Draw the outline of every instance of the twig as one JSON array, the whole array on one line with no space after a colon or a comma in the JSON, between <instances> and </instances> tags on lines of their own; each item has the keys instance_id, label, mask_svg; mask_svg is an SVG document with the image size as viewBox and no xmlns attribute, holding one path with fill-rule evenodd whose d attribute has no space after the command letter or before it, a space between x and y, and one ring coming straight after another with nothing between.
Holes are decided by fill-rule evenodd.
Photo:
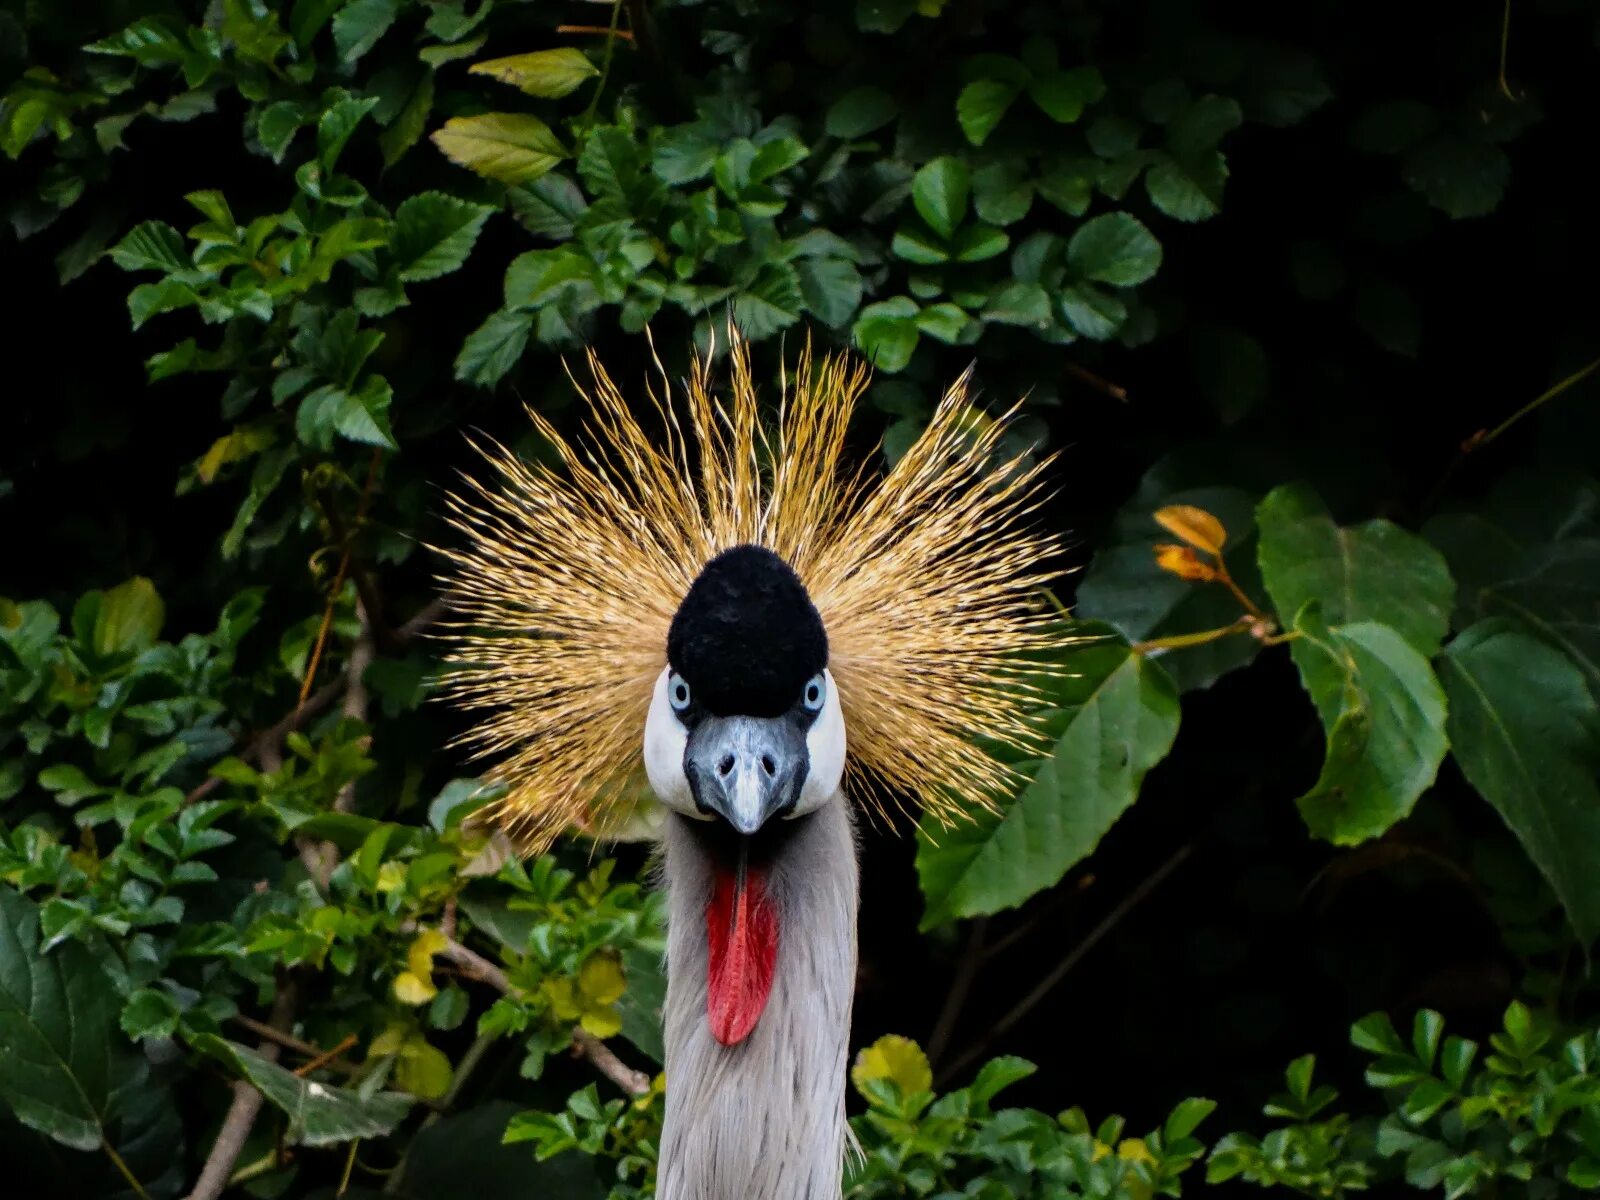
<instances>
[{"instance_id":1,"label":"twig","mask_svg":"<svg viewBox=\"0 0 1600 1200\"><path fill-rule=\"evenodd\" d=\"M1509 39L1511 16L1511 0L1505 0L1504 4L1500 46L1498 81L1499 89L1506 98L1514 103L1520 103L1522 98L1514 93L1509 84L1507 74Z\"/></svg>"},{"instance_id":2,"label":"twig","mask_svg":"<svg viewBox=\"0 0 1600 1200\"><path fill-rule=\"evenodd\" d=\"M629 30L612 29L604 26L580 25L557 25L556 32L566 34L576 34L597 35L623 39L632 42L635 35Z\"/></svg>"},{"instance_id":3,"label":"twig","mask_svg":"<svg viewBox=\"0 0 1600 1200\"><path fill-rule=\"evenodd\" d=\"M984 1036L941 1071L936 1083L941 1084L959 1073L988 1050L993 1043L1002 1037L1051 992L1072 969L1179 865L1192 853L1192 845L1184 844L1126 897L1037 985L991 1027Z\"/></svg>"},{"instance_id":4,"label":"twig","mask_svg":"<svg viewBox=\"0 0 1600 1200\"><path fill-rule=\"evenodd\" d=\"M965 1001L969 993L979 965L984 959L984 941L988 922L986 918L978 918L973 922L948 993L927 1044L927 1057L932 1061L938 1061L947 1047Z\"/></svg>"},{"instance_id":5,"label":"twig","mask_svg":"<svg viewBox=\"0 0 1600 1200\"><path fill-rule=\"evenodd\" d=\"M239 1080L233 1083L233 1099L188 1200L216 1200L227 1186L234 1167L264 1103L263 1095L247 1081ZM284 1033L292 1026L295 1006L294 988L289 981L279 983L268 1025ZM262 1057L275 1062L282 1050L276 1041L264 1040L257 1049Z\"/></svg>"},{"instance_id":6,"label":"twig","mask_svg":"<svg viewBox=\"0 0 1600 1200\"><path fill-rule=\"evenodd\" d=\"M374 659L374 630L371 613L364 602L358 601L357 610L360 628L346 665L344 697L341 712L348 719L365 723L368 715L369 694L364 681L364 675ZM341 790L334 803L335 811L348 812L354 809L356 794L356 783L351 779Z\"/></svg>"},{"instance_id":7,"label":"twig","mask_svg":"<svg viewBox=\"0 0 1600 1200\"><path fill-rule=\"evenodd\" d=\"M294 1069L293 1074L303 1077L318 1069L332 1065L343 1054L357 1045L359 1040L355 1034L349 1034L331 1049Z\"/></svg>"},{"instance_id":8,"label":"twig","mask_svg":"<svg viewBox=\"0 0 1600 1200\"><path fill-rule=\"evenodd\" d=\"M330 519L328 527L342 547L340 560L306 669L299 699L301 706L305 703L315 679L331 628L335 607L352 564L353 544L343 526ZM367 507L374 488L381 459L381 448L374 448L370 462L368 473L358 501L354 525L359 529L364 519ZM325 515L332 514L332 504L324 508Z\"/></svg>"},{"instance_id":9,"label":"twig","mask_svg":"<svg viewBox=\"0 0 1600 1200\"><path fill-rule=\"evenodd\" d=\"M101 1147L115 1167L124 1178L139 1200L149 1200L148 1193L108 1139L102 1138Z\"/></svg>"},{"instance_id":10,"label":"twig","mask_svg":"<svg viewBox=\"0 0 1600 1200\"><path fill-rule=\"evenodd\" d=\"M650 1091L650 1079L648 1074L626 1066L606 1044L578 1025L572 1031L573 1051L587 1060L603 1075L629 1095L643 1095ZM506 995L515 990L503 969L454 939L447 937L445 946L438 953L469 977L485 983Z\"/></svg>"},{"instance_id":11,"label":"twig","mask_svg":"<svg viewBox=\"0 0 1600 1200\"><path fill-rule=\"evenodd\" d=\"M1062 365L1068 373L1120 402L1126 403L1129 397L1126 389L1107 380L1075 363L1067 362Z\"/></svg>"}]
</instances>

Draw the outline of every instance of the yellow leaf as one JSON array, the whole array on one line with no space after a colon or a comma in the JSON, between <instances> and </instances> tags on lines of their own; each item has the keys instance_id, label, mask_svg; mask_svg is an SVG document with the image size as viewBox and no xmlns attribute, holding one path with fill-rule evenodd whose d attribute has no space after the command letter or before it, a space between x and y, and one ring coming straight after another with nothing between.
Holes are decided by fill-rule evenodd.
<instances>
[{"instance_id":1,"label":"yellow leaf","mask_svg":"<svg viewBox=\"0 0 1600 1200\"><path fill-rule=\"evenodd\" d=\"M541 987L556 1018L561 1021L572 1021L579 1017L581 1010L573 983L570 979L559 977L545 979Z\"/></svg>"},{"instance_id":2,"label":"yellow leaf","mask_svg":"<svg viewBox=\"0 0 1600 1200\"><path fill-rule=\"evenodd\" d=\"M588 1032L598 1038L604 1039L614 1036L621 1031L622 1023L619 1013L614 1006L587 1008L583 1011L579 1023Z\"/></svg>"},{"instance_id":3,"label":"yellow leaf","mask_svg":"<svg viewBox=\"0 0 1600 1200\"><path fill-rule=\"evenodd\" d=\"M437 1099L448 1090L453 1075L449 1058L419 1035L408 1040L395 1067L395 1078L400 1087L425 1100Z\"/></svg>"},{"instance_id":4,"label":"yellow leaf","mask_svg":"<svg viewBox=\"0 0 1600 1200\"><path fill-rule=\"evenodd\" d=\"M437 989L428 976L421 976L411 971L405 971L395 977L392 987L396 999L408 1005L419 1005L430 1002L437 994Z\"/></svg>"},{"instance_id":5,"label":"yellow leaf","mask_svg":"<svg viewBox=\"0 0 1600 1200\"><path fill-rule=\"evenodd\" d=\"M412 942L407 953L407 961L410 971L425 978L431 974L433 956L443 950L448 943L448 939L437 929L423 929Z\"/></svg>"},{"instance_id":6,"label":"yellow leaf","mask_svg":"<svg viewBox=\"0 0 1600 1200\"><path fill-rule=\"evenodd\" d=\"M372 1058L401 1053L409 1033L409 1028L405 1023L396 1021L388 1025L368 1047L368 1057Z\"/></svg>"},{"instance_id":7,"label":"yellow leaf","mask_svg":"<svg viewBox=\"0 0 1600 1200\"><path fill-rule=\"evenodd\" d=\"M1191 547L1173 544L1158 544L1154 547L1158 567L1186 580L1204 582L1217 578L1217 571L1208 564L1202 562Z\"/></svg>"},{"instance_id":8,"label":"yellow leaf","mask_svg":"<svg viewBox=\"0 0 1600 1200\"><path fill-rule=\"evenodd\" d=\"M577 981L579 990L588 1001L599 1006L609 1005L620 999L625 990L625 978L619 957L613 952L600 951L590 956L580 967Z\"/></svg>"},{"instance_id":9,"label":"yellow leaf","mask_svg":"<svg viewBox=\"0 0 1600 1200\"><path fill-rule=\"evenodd\" d=\"M386 893L404 888L406 876L406 867L402 863L392 860L381 864L375 890L381 893Z\"/></svg>"},{"instance_id":10,"label":"yellow leaf","mask_svg":"<svg viewBox=\"0 0 1600 1200\"><path fill-rule=\"evenodd\" d=\"M575 47L555 49L499 58L476 63L469 68L470 73L485 74L517 88L527 94L544 98L557 99L568 95L587 79L598 75L599 71L585 54Z\"/></svg>"},{"instance_id":11,"label":"yellow leaf","mask_svg":"<svg viewBox=\"0 0 1600 1200\"><path fill-rule=\"evenodd\" d=\"M866 1083L886 1078L896 1084L903 1095L932 1089L931 1069L925 1054L913 1040L897 1035L885 1035L859 1053L851 1072L851 1078L858 1091L864 1092Z\"/></svg>"},{"instance_id":12,"label":"yellow leaf","mask_svg":"<svg viewBox=\"0 0 1600 1200\"><path fill-rule=\"evenodd\" d=\"M508 113L489 113L476 116L452 118L431 137L441 151L454 162L486 177L510 184L530 182L546 173L569 154L545 123L529 115Z\"/></svg>"},{"instance_id":13,"label":"yellow leaf","mask_svg":"<svg viewBox=\"0 0 1600 1200\"><path fill-rule=\"evenodd\" d=\"M1151 1152L1143 1139L1135 1138L1123 1139L1118 1145L1117 1150L1118 1157L1123 1160L1133 1162L1142 1162L1153 1165L1158 1161Z\"/></svg>"},{"instance_id":14,"label":"yellow leaf","mask_svg":"<svg viewBox=\"0 0 1600 1200\"><path fill-rule=\"evenodd\" d=\"M210 484L224 465L249 458L272 444L275 440L275 435L270 429L247 426L238 426L230 433L218 438L196 464L196 473L202 484Z\"/></svg>"},{"instance_id":15,"label":"yellow leaf","mask_svg":"<svg viewBox=\"0 0 1600 1200\"><path fill-rule=\"evenodd\" d=\"M1217 518L1206 510L1190 505L1174 505L1161 508L1153 514L1154 520L1170 533L1189 544L1214 555L1221 555L1227 536L1225 528Z\"/></svg>"}]
</instances>

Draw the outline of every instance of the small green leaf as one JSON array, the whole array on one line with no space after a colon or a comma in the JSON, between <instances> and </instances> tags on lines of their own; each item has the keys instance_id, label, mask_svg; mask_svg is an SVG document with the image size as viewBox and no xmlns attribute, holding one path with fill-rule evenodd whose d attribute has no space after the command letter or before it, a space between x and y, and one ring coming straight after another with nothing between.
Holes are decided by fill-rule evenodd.
<instances>
[{"instance_id":1,"label":"small green leaf","mask_svg":"<svg viewBox=\"0 0 1600 1200\"><path fill-rule=\"evenodd\" d=\"M125 270L155 270L171 273L193 270L193 263L178 231L165 223L154 221L147 221L135 227L107 252L116 265Z\"/></svg>"},{"instance_id":2,"label":"small green leaf","mask_svg":"<svg viewBox=\"0 0 1600 1200\"><path fill-rule=\"evenodd\" d=\"M1072 123L1079 119L1087 106L1103 98L1106 88L1099 71L1093 67L1083 67L1062 71L1052 71L1033 77L1026 86L1029 96L1042 111L1059 123Z\"/></svg>"},{"instance_id":3,"label":"small green leaf","mask_svg":"<svg viewBox=\"0 0 1600 1200\"><path fill-rule=\"evenodd\" d=\"M93 628L92 642L95 653L102 656L137 653L153 644L159 635L165 614L164 605L152 582L148 578L134 577L104 593Z\"/></svg>"},{"instance_id":4,"label":"small green leaf","mask_svg":"<svg viewBox=\"0 0 1600 1200\"><path fill-rule=\"evenodd\" d=\"M474 64L468 70L474 74L484 74L515 87L529 95L550 99L559 99L576 90L585 80L598 76L600 71L583 52L572 46L482 61Z\"/></svg>"},{"instance_id":5,"label":"small green leaf","mask_svg":"<svg viewBox=\"0 0 1600 1200\"><path fill-rule=\"evenodd\" d=\"M825 121L826 131L830 136L845 139L859 138L880 128L895 118L898 113L898 104L884 89L869 85L863 85L855 88L843 95L828 108Z\"/></svg>"},{"instance_id":6,"label":"small green leaf","mask_svg":"<svg viewBox=\"0 0 1600 1200\"><path fill-rule=\"evenodd\" d=\"M510 184L526 184L542 176L569 154L545 123L527 114L491 113L476 116L452 118L431 137L442 152L454 162L486 177Z\"/></svg>"},{"instance_id":7,"label":"small green leaf","mask_svg":"<svg viewBox=\"0 0 1600 1200\"><path fill-rule=\"evenodd\" d=\"M966 216L970 186L970 177L966 164L950 156L943 156L927 163L917 172L912 184L912 199L917 212L933 231L946 240L951 239Z\"/></svg>"},{"instance_id":8,"label":"small green leaf","mask_svg":"<svg viewBox=\"0 0 1600 1200\"><path fill-rule=\"evenodd\" d=\"M441 192L426 192L407 198L394 212L394 229L389 246L399 270L399 278L405 281L429 280L459 269L470 253L483 225L494 210L490 207L471 203Z\"/></svg>"},{"instance_id":9,"label":"small green leaf","mask_svg":"<svg viewBox=\"0 0 1600 1200\"><path fill-rule=\"evenodd\" d=\"M339 58L346 63L354 62L367 53L393 24L399 13L399 0L348 0L333 17L333 35Z\"/></svg>"},{"instance_id":10,"label":"small green leaf","mask_svg":"<svg viewBox=\"0 0 1600 1200\"><path fill-rule=\"evenodd\" d=\"M957 119L968 141L975 146L981 146L997 126L1021 90L1018 84L1000 80L982 79L966 84L957 97Z\"/></svg>"},{"instance_id":11,"label":"small green leaf","mask_svg":"<svg viewBox=\"0 0 1600 1200\"><path fill-rule=\"evenodd\" d=\"M533 314L521 311L502 309L492 314L480 327L467 337L455 362L455 378L484 387L493 387L520 359L533 327Z\"/></svg>"},{"instance_id":12,"label":"small green leaf","mask_svg":"<svg viewBox=\"0 0 1600 1200\"><path fill-rule=\"evenodd\" d=\"M1117 286L1131 286L1146 281L1156 273L1161 263L1162 249L1159 242L1138 219L1126 213L1110 213L1091 219L1080 226L1068 243L1067 264L1077 277Z\"/></svg>"},{"instance_id":13,"label":"small green leaf","mask_svg":"<svg viewBox=\"0 0 1600 1200\"><path fill-rule=\"evenodd\" d=\"M857 346L878 369L891 374L905 368L921 336L913 318L921 309L910 297L897 297L864 307L854 324L853 335Z\"/></svg>"}]
</instances>

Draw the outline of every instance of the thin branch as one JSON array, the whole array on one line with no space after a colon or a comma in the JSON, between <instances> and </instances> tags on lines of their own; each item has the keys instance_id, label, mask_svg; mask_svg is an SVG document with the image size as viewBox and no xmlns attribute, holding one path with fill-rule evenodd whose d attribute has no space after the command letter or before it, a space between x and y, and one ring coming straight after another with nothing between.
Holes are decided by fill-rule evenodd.
<instances>
[{"instance_id":1,"label":"thin branch","mask_svg":"<svg viewBox=\"0 0 1600 1200\"><path fill-rule=\"evenodd\" d=\"M941 1058L947 1046L976 975L978 967L985 957L984 942L988 921L981 917L973 921L948 993L927 1044L927 1058L936 1062Z\"/></svg>"},{"instance_id":2,"label":"thin branch","mask_svg":"<svg viewBox=\"0 0 1600 1200\"><path fill-rule=\"evenodd\" d=\"M1071 362L1066 362L1061 365L1070 374L1123 404L1129 400L1126 389L1109 381L1079 365Z\"/></svg>"},{"instance_id":3,"label":"thin branch","mask_svg":"<svg viewBox=\"0 0 1600 1200\"><path fill-rule=\"evenodd\" d=\"M250 1083L240 1079L232 1084L233 1098L219 1131L188 1200L217 1200L227 1186L236 1163L264 1103L263 1095ZM268 1025L280 1032L286 1032L293 1024L295 1001L293 985L287 981L279 983ZM282 1048L274 1040L263 1040L257 1050L263 1058L275 1062Z\"/></svg>"},{"instance_id":4,"label":"thin branch","mask_svg":"<svg viewBox=\"0 0 1600 1200\"><path fill-rule=\"evenodd\" d=\"M975 1043L941 1071L936 1083L942 1084L962 1071L981 1056L1056 988L1064 977L1112 930L1165 880L1167 876L1192 853L1192 845L1184 844L1126 897L1043 979Z\"/></svg>"},{"instance_id":5,"label":"thin branch","mask_svg":"<svg viewBox=\"0 0 1600 1200\"><path fill-rule=\"evenodd\" d=\"M629 1095L643 1095L650 1091L650 1077L644 1072L629 1067L602 1041L578 1025L571 1030L574 1052L587 1060L603 1075ZM445 946L438 953L469 977L489 985L504 994L511 994L514 990L505 970L454 939L447 937Z\"/></svg>"}]
</instances>

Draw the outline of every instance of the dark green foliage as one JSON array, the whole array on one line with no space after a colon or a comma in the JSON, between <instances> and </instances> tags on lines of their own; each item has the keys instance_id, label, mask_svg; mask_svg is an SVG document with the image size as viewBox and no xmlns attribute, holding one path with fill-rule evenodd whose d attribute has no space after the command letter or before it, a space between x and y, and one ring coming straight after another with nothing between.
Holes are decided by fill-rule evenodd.
<instances>
[{"instance_id":1,"label":"dark green foliage","mask_svg":"<svg viewBox=\"0 0 1600 1200\"><path fill-rule=\"evenodd\" d=\"M631 396L653 369L646 327L670 377L737 323L771 395L801 339L871 357L877 373L850 437L872 467L904 454L948 383L973 363L980 406L1016 409L1007 451L1056 457L1043 523L1077 532L1054 603L1084 639L1040 678L1047 746L1015 762L1016 794L958 829L864 830L866 873L852 1197L1170 1196L1206 1151L1195 1130L1217 1095L1226 1114L1257 1102L1264 1068L1311 1044L1342 1086L1339 1027L1371 1008L1420 1013L1408 1044L1379 1017L1355 1026L1375 1103L1344 1112L1303 1056L1266 1112L1283 1127L1215 1144L1208 1174L1330 1196L1376 1186L1537 1197L1600 1187L1591 946L1600 929L1600 524L1592 206L1571 175L1592 135L1594 14L1563 0L1487 12L1398 13L1322 3L1255 15L1172 3L1091 6L955 0L675 0L566 8L498 0L105 0L0 6L0 201L7 218L9 408L0 442L0 513L10 550L0 588L0 1158L23 1195L182 1196L195 1184L235 1079L258 1086L267 1104L231 1173L231 1196L648 1196L661 1111L662 903L646 889L653 806L529 861L470 816L494 799L455 747L461 720L428 704L441 666L429 553L470 429L544 457L520 407L574 426L564 363L594 345ZM991 1103L1005 1085L1048 1111L1069 1091L1158 1129ZM640 1074L626 1097L582 1055L600 1040ZM1507 1012L1487 1051L1450 1036L1431 1004L1465 1030ZM937 1030L923 1052L880 1029Z\"/></svg>"}]
</instances>

